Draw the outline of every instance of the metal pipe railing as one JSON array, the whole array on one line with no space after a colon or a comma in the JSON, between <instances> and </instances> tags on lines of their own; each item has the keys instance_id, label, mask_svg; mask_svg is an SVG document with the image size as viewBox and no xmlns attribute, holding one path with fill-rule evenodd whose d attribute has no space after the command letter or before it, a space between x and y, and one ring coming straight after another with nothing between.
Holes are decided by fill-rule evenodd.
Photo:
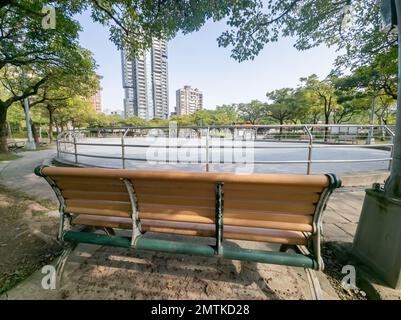
<instances>
[{"instance_id":1,"label":"metal pipe railing","mask_svg":"<svg viewBox=\"0 0 401 320\"><path fill-rule=\"evenodd\" d=\"M368 125L262 125L248 126L234 125L232 126L202 126L174 127L177 131L174 137L164 134L170 127L141 127L103 128L95 130L74 130L61 132L57 138L57 156L60 157L64 154L73 155L75 163L78 163L79 157L89 157L93 158L121 160L122 168L126 168L126 160L142 162L147 161L159 163L192 163L205 164L205 170L210 171L210 165L228 163L224 161L216 161L210 158L211 152L215 149L227 148L227 145L215 144L213 140L218 136L220 141L231 141L232 161L228 164L239 164L250 163L246 161L234 161L234 150L245 149L243 145L235 145L235 141L269 142L274 141L282 143L278 145L252 145L252 149L307 149L307 158L303 160L252 161L251 164L306 164L306 174L312 174L312 164L333 163L359 163L389 161L388 169L391 169L394 146L393 141L394 133L388 126ZM322 144L315 136L320 134L324 140L328 139L326 128L354 128L354 137L356 141L360 129L380 129L390 137L390 143L385 143L378 145L366 144L362 145L327 143ZM382 158L362 159L337 159L313 160L313 149L336 148L379 148L383 148L389 148L390 156ZM163 160L127 157L126 148L166 148L167 152L171 150L186 149L196 149L205 150L205 158L196 160L172 160L167 158ZM98 143L83 140L88 133L94 132L98 133L108 131L112 133L118 132L121 138L121 143ZM111 147L121 147L121 156L101 155L78 152L78 146ZM156 132L161 135L170 143L164 144L137 144L127 143L126 138L131 131L134 139L139 132L139 137L151 138ZM195 130L198 143L181 145L177 144L178 139L188 140L188 134L185 130ZM330 132L329 139L345 133L338 130L337 134ZM222 137L222 131L231 133L231 138ZM184 130L185 138L179 138L179 130ZM242 129L244 136L239 139L235 137ZM282 129L292 129L292 132L284 132L284 140ZM260 139L257 135L264 132L264 138ZM246 138L245 132L250 132L250 139ZM68 145L73 145L73 151L69 151ZM171 139L177 139L174 144L170 144ZM280 129L278 133L265 130L275 130ZM150 135L150 130L157 130ZM322 128L326 130L318 132ZM144 135L147 131L148 135Z\"/></svg>"}]
</instances>

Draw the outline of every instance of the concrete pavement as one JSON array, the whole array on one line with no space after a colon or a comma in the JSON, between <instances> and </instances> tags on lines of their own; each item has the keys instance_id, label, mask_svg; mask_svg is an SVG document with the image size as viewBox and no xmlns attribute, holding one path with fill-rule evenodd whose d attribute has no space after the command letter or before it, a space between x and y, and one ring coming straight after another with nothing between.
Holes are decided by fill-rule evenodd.
<instances>
[{"instance_id":1,"label":"concrete pavement","mask_svg":"<svg viewBox=\"0 0 401 320\"><path fill-rule=\"evenodd\" d=\"M22 158L16 160L0 162L0 184L5 186L25 193L34 198L57 201L51 189L44 179L40 179L35 175L33 171L35 167L42 164L44 160L52 159L56 154L55 148L37 151L27 151L18 153Z\"/></svg>"}]
</instances>

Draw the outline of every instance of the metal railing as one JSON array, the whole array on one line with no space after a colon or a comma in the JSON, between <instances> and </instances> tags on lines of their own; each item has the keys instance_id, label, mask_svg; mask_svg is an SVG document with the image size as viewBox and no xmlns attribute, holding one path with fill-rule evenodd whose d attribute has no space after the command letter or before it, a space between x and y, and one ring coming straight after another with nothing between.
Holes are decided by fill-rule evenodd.
<instances>
[{"instance_id":1,"label":"metal railing","mask_svg":"<svg viewBox=\"0 0 401 320\"><path fill-rule=\"evenodd\" d=\"M312 164L333 163L356 163L389 161L387 169L391 169L393 153L393 141L394 133L388 126L370 125L337 125L254 125L208 126L164 127L136 127L104 128L64 131L57 138L57 157L59 158L65 155L73 156L74 162L78 164L81 157L116 160L120 160L122 164L118 167L126 168L127 161L145 162L150 160L140 157L127 156L127 149L136 148L165 148L169 150L173 149L177 150L183 148L204 150L205 156L201 156L196 160L164 159L152 159L151 162L170 163L196 163L205 165L205 170L209 171L211 165L226 163L221 161L214 161L210 156L212 150L228 147L214 144L212 143L218 139L232 142L231 148L233 152L237 149L244 149L243 145L238 145L234 143L243 141L262 142L280 142L275 144L264 145L252 144L252 149L307 149L307 155L305 159L297 160L277 160L259 161L253 160L252 164L266 165L271 164L306 164L306 174L311 174ZM389 151L389 157L355 159L327 159L323 160L313 159L314 151L323 148L343 148L347 149L356 148L379 148ZM175 144L149 144L133 143L128 141L137 138L150 138L160 137L168 140L175 139L181 139L198 142L194 145L188 144L183 145ZM119 155L104 155L78 152L78 148L84 146L116 147L121 150ZM381 144L371 144L368 137L378 138ZM236 161L233 154L231 164L241 164L245 161ZM108 142L107 138L118 138L118 142ZM93 138L102 139L103 143L94 142Z\"/></svg>"}]
</instances>

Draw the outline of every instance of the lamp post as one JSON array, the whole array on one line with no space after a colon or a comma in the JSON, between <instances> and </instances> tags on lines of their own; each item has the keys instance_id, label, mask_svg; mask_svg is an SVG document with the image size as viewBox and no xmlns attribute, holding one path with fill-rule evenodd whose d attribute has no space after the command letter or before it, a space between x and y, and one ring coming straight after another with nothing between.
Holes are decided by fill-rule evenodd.
<instances>
[{"instance_id":1,"label":"lamp post","mask_svg":"<svg viewBox=\"0 0 401 320\"><path fill-rule=\"evenodd\" d=\"M33 138L31 123L30 118L30 112L29 101L28 97L27 97L23 99L22 104L24 108L24 110L26 122L27 129L28 139L26 146L27 150L36 150L36 146L35 142ZM22 69L22 73L24 81L26 84L28 81L28 76L25 71L26 70Z\"/></svg>"},{"instance_id":2,"label":"lamp post","mask_svg":"<svg viewBox=\"0 0 401 320\"><path fill-rule=\"evenodd\" d=\"M398 91L396 125L391 173L383 188L377 185L371 189L367 189L361 214L353 244L353 253L366 265L376 272L378 276L392 287L397 289L401 289L401 39L401 0L382 0L382 11L383 19L387 32L394 31L398 31Z\"/></svg>"},{"instance_id":3,"label":"lamp post","mask_svg":"<svg viewBox=\"0 0 401 320\"><path fill-rule=\"evenodd\" d=\"M29 102L28 98L25 98L23 102L25 114L26 123L28 136L28 141L26 147L29 150L36 150L36 146L35 142L33 138L31 123L30 119L30 115Z\"/></svg>"}]
</instances>

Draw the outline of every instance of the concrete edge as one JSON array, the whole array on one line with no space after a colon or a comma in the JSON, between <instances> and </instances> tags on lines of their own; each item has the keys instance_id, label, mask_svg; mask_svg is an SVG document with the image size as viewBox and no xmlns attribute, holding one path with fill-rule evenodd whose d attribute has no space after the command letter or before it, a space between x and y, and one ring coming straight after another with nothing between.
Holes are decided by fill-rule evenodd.
<instances>
[{"instance_id":1,"label":"concrete edge","mask_svg":"<svg viewBox=\"0 0 401 320\"><path fill-rule=\"evenodd\" d=\"M374 183L379 183L383 184L388 177L391 171L384 170L380 171L358 172L348 173L344 173L339 176L342 181L342 186L347 187L370 186Z\"/></svg>"}]
</instances>

